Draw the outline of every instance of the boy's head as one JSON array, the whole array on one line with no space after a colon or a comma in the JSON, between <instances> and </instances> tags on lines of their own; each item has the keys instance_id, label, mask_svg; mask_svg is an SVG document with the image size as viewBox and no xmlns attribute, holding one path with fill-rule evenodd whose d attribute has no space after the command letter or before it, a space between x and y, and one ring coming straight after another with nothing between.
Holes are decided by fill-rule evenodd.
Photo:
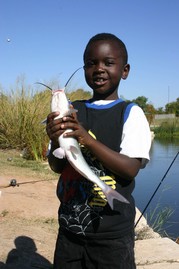
<instances>
[{"instance_id":1,"label":"boy's head","mask_svg":"<svg viewBox=\"0 0 179 269\"><path fill-rule=\"evenodd\" d=\"M121 79L126 79L128 75L130 67L128 63L128 56L126 48L123 42L113 34L106 33L102 33L96 35L90 39L85 49L83 57L84 61L84 65L85 77L87 83L93 90L93 95L94 99L104 99L113 100L118 98L117 90Z\"/></svg>"},{"instance_id":2,"label":"boy's head","mask_svg":"<svg viewBox=\"0 0 179 269\"><path fill-rule=\"evenodd\" d=\"M84 52L83 57L84 63L85 61L85 57L89 47L92 43L94 43L98 41L108 41L115 42L119 49L120 53L120 54L123 59L124 64L127 64L128 60L128 53L125 45L122 40L121 40L116 36L110 33L99 33L91 38L87 44Z\"/></svg>"}]
</instances>

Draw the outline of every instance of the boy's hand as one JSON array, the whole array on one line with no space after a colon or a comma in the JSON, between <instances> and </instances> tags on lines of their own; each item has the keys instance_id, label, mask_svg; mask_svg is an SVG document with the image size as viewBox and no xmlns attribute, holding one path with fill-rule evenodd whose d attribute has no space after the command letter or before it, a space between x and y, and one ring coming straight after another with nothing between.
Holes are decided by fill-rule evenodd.
<instances>
[{"instance_id":1,"label":"boy's hand","mask_svg":"<svg viewBox=\"0 0 179 269\"><path fill-rule=\"evenodd\" d=\"M47 117L47 121L46 130L47 134L52 142L56 144L58 143L58 138L63 132L63 130L61 128L62 118L56 119L55 118L61 113L57 112L54 112L50 113Z\"/></svg>"},{"instance_id":2,"label":"boy's hand","mask_svg":"<svg viewBox=\"0 0 179 269\"><path fill-rule=\"evenodd\" d=\"M76 114L77 113L73 114L73 117L63 117L63 121L61 125L61 130L62 128L65 132L66 129L70 129L73 130L65 133L64 132L64 137L73 137L77 139L77 140L81 145L88 146L91 140L92 139L93 139L91 135L86 131L78 121Z\"/></svg>"},{"instance_id":3,"label":"boy's hand","mask_svg":"<svg viewBox=\"0 0 179 269\"><path fill-rule=\"evenodd\" d=\"M58 137L64 133L66 129L70 129L73 131L70 131L64 134L64 137L73 137L77 139L79 143L85 146L87 146L93 138L88 133L81 125L78 121L76 112L75 114L74 112L71 116L66 116L62 118L56 119L55 119L59 114L59 112L53 112L49 114L47 118L47 123L46 130L49 137L52 142L57 145L58 143Z\"/></svg>"}]
</instances>

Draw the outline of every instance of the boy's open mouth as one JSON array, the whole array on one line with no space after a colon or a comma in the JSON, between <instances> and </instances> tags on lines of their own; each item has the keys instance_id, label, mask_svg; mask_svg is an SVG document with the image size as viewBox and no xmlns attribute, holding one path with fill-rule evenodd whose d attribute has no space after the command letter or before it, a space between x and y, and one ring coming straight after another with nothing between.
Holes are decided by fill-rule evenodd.
<instances>
[{"instance_id":1,"label":"boy's open mouth","mask_svg":"<svg viewBox=\"0 0 179 269\"><path fill-rule=\"evenodd\" d=\"M94 81L95 84L98 85L104 85L107 81L107 79L101 78L95 78Z\"/></svg>"}]
</instances>

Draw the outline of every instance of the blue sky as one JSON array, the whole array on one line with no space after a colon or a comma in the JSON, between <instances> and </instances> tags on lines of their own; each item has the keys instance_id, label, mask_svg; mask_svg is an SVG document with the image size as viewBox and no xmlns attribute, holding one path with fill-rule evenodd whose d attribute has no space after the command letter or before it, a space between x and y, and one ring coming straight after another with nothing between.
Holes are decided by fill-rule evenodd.
<instances>
[{"instance_id":1,"label":"blue sky","mask_svg":"<svg viewBox=\"0 0 179 269\"><path fill-rule=\"evenodd\" d=\"M37 81L48 83L52 81L58 81L59 85L63 86L69 77L78 67L83 66L82 58L84 49L89 39L94 35L101 32L109 32L114 34L121 38L127 46L131 68L130 75L126 81L122 81L118 93L128 99L133 99L142 95L148 98L148 101L153 104L156 108L165 106L169 102L175 101L179 96L179 21L178 17L179 9L179 0L80 0L0 0L0 85L5 91L13 88L16 84L17 78L25 76L25 83L32 85ZM86 88L83 76L83 72L81 69L76 75L71 83ZM6 40L10 38L10 43Z\"/></svg>"}]
</instances>

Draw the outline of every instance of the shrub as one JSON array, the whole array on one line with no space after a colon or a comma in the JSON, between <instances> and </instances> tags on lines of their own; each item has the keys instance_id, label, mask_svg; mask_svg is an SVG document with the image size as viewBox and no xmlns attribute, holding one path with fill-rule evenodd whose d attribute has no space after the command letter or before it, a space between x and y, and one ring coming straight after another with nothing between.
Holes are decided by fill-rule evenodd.
<instances>
[{"instance_id":1,"label":"shrub","mask_svg":"<svg viewBox=\"0 0 179 269\"><path fill-rule=\"evenodd\" d=\"M51 93L49 89L44 88L44 91L34 93L32 87L26 87L23 81L17 82L17 87L8 94L3 93L3 90L0 94L0 148L9 148L18 149L22 150L24 158L28 159L41 160L45 158L46 153L49 139L46 133L45 127L46 126L40 123L46 118L50 111ZM79 88L77 91L67 94L71 101L78 99L87 99L91 97L90 92L86 92ZM53 88L53 86L49 86Z\"/></svg>"},{"instance_id":2,"label":"shrub","mask_svg":"<svg viewBox=\"0 0 179 269\"><path fill-rule=\"evenodd\" d=\"M179 137L179 128L177 120L170 122L166 122L160 123L162 124L158 127L154 127L155 137L160 138L172 138Z\"/></svg>"},{"instance_id":3,"label":"shrub","mask_svg":"<svg viewBox=\"0 0 179 269\"><path fill-rule=\"evenodd\" d=\"M26 153L26 158L38 160L44 158L45 152L47 148L48 140L45 129L45 125L40 124L44 118L45 119L50 109L50 99L51 93L48 91L41 92L34 95L32 90L30 87L27 91L23 85L18 86L15 91L12 90L10 94L7 95L3 93L0 94L0 115L1 119L0 124L0 148L14 148L24 150Z\"/></svg>"}]
</instances>

